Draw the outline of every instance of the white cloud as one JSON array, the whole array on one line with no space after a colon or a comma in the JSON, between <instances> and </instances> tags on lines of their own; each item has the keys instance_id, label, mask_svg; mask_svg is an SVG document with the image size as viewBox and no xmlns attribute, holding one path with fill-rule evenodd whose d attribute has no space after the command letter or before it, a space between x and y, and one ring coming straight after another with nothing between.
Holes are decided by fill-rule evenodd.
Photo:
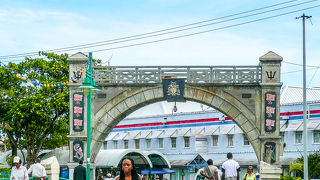
<instances>
[{"instance_id":1,"label":"white cloud","mask_svg":"<svg viewBox=\"0 0 320 180\"><path fill-rule=\"evenodd\" d=\"M210 65L259 65L259 57L271 50L280 55L287 61L297 63L301 63L301 43L291 30L295 27L291 21L289 23L282 24L274 28L277 33L269 32L273 29L270 25L266 31L257 32L259 24L240 26L242 27L215 31L199 35L151 44L134 47L101 52L94 52L93 57L107 60L113 54L111 65ZM182 22L185 22L185 18L179 17L175 18L173 22L169 21L162 23L156 21L152 21L148 18L134 21L127 21L109 17L102 17L96 18L83 16L79 13L74 13L62 11L52 11L28 9L10 9L6 10L0 10L0 20L3 26L0 31L3 36L0 37L0 46L2 49L2 55L58 48L123 37L177 26L180 18ZM309 64L318 65L319 60L318 45L308 45L308 54L307 56ZM110 46L99 47L72 51L71 54L80 51L84 52L111 47L126 45L136 42L143 42L164 38L158 37L156 38L148 39ZM293 70L298 68L282 63L282 72ZM171 34L163 37L165 38L177 36L177 34ZM288 82L296 83L288 77ZM201 30L194 30L193 32L197 32ZM179 36L188 32L178 34ZM317 34L315 38L320 38ZM252 30L253 34L248 33ZM285 26L288 30L283 29Z\"/></svg>"}]
</instances>

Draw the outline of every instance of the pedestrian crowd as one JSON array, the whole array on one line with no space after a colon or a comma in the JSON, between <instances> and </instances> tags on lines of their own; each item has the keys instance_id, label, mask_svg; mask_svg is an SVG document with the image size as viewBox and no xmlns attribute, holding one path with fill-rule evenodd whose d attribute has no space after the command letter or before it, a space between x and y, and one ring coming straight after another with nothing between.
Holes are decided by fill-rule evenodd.
<instances>
[{"instance_id":1,"label":"pedestrian crowd","mask_svg":"<svg viewBox=\"0 0 320 180\"><path fill-rule=\"evenodd\" d=\"M213 164L213 160L209 159L206 163L209 165L199 170L200 173L196 176L196 180L202 179L207 180L240 180L240 166L238 162L233 159L232 153L227 153L227 159L222 165L222 174L220 174L220 170L215 166ZM40 164L40 158L36 159L36 163L34 164L28 169L26 167L22 166L20 157L16 156L13 160L14 167L13 165L11 172L10 180L29 180L29 175L35 180L45 180L47 175L44 166ZM120 174L113 178L111 173L107 173L104 179L100 175L98 180L128 180L126 179L135 180L141 180L145 178L138 174L133 160L131 158L125 157L120 162ZM78 165L74 169L73 176L73 180L86 180L86 169L83 165L83 161L81 159ZM243 180L259 180L260 178L259 173L253 173L253 166L248 166L247 171L243 177Z\"/></svg>"},{"instance_id":2,"label":"pedestrian crowd","mask_svg":"<svg viewBox=\"0 0 320 180\"><path fill-rule=\"evenodd\" d=\"M238 162L233 159L233 157L232 153L227 153L227 159L222 165L222 174L220 174L220 170L215 166L213 164L212 158L207 161L208 166L203 168L199 170L200 173L194 178L197 180L240 180L240 166ZM261 178L260 177L259 173L253 173L253 167L249 166L247 170L247 173L243 176L243 180L258 180Z\"/></svg>"},{"instance_id":3,"label":"pedestrian crowd","mask_svg":"<svg viewBox=\"0 0 320 180\"><path fill-rule=\"evenodd\" d=\"M36 159L36 163L32 165L31 166L27 171L27 169L24 165L23 167L22 164L21 160L19 156L15 156L17 157L14 157L13 162L14 165L11 170L10 180L29 180L29 174L33 179L34 180L45 180L45 179L47 175L44 166L43 167L40 163L40 158Z\"/></svg>"}]
</instances>

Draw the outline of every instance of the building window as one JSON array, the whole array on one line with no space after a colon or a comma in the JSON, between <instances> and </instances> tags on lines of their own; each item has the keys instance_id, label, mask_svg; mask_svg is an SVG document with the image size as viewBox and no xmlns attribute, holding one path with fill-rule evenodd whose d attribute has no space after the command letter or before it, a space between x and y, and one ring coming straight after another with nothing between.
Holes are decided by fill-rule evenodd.
<instances>
[{"instance_id":1,"label":"building window","mask_svg":"<svg viewBox=\"0 0 320 180\"><path fill-rule=\"evenodd\" d=\"M218 147L218 135L212 135L212 146L216 147L217 145Z\"/></svg>"},{"instance_id":2,"label":"building window","mask_svg":"<svg viewBox=\"0 0 320 180\"><path fill-rule=\"evenodd\" d=\"M281 136L280 142L284 142L285 134L285 132L280 132L280 136Z\"/></svg>"},{"instance_id":3,"label":"building window","mask_svg":"<svg viewBox=\"0 0 320 180\"><path fill-rule=\"evenodd\" d=\"M233 139L234 135L230 134L227 135L227 141L228 139L227 144L228 142L227 146L229 147L234 146Z\"/></svg>"},{"instance_id":4,"label":"building window","mask_svg":"<svg viewBox=\"0 0 320 180\"><path fill-rule=\"evenodd\" d=\"M140 149L140 140L139 139L135 139L135 147L136 149Z\"/></svg>"},{"instance_id":5,"label":"building window","mask_svg":"<svg viewBox=\"0 0 320 180\"><path fill-rule=\"evenodd\" d=\"M174 137L169 138L171 139L171 148L174 149L176 148L176 138Z\"/></svg>"},{"instance_id":6,"label":"building window","mask_svg":"<svg viewBox=\"0 0 320 180\"><path fill-rule=\"evenodd\" d=\"M163 148L163 138L159 138L158 141L158 148Z\"/></svg>"},{"instance_id":7,"label":"building window","mask_svg":"<svg viewBox=\"0 0 320 180\"><path fill-rule=\"evenodd\" d=\"M302 131L295 131L295 144L302 144Z\"/></svg>"},{"instance_id":8,"label":"building window","mask_svg":"<svg viewBox=\"0 0 320 180\"><path fill-rule=\"evenodd\" d=\"M128 149L129 143L129 141L128 140L124 140L124 149Z\"/></svg>"},{"instance_id":9,"label":"building window","mask_svg":"<svg viewBox=\"0 0 320 180\"><path fill-rule=\"evenodd\" d=\"M151 139L146 139L146 147L147 149L151 149Z\"/></svg>"},{"instance_id":10,"label":"building window","mask_svg":"<svg viewBox=\"0 0 320 180\"><path fill-rule=\"evenodd\" d=\"M246 145L250 145L250 142L245 134L243 134L243 145L248 146Z\"/></svg>"},{"instance_id":11,"label":"building window","mask_svg":"<svg viewBox=\"0 0 320 180\"><path fill-rule=\"evenodd\" d=\"M118 141L113 141L113 143L114 149L118 149Z\"/></svg>"},{"instance_id":12,"label":"building window","mask_svg":"<svg viewBox=\"0 0 320 180\"><path fill-rule=\"evenodd\" d=\"M320 143L320 131L318 130L314 130L313 133L313 143Z\"/></svg>"},{"instance_id":13,"label":"building window","mask_svg":"<svg viewBox=\"0 0 320 180\"><path fill-rule=\"evenodd\" d=\"M184 146L185 148L189 148L190 146L190 137L184 137Z\"/></svg>"}]
</instances>

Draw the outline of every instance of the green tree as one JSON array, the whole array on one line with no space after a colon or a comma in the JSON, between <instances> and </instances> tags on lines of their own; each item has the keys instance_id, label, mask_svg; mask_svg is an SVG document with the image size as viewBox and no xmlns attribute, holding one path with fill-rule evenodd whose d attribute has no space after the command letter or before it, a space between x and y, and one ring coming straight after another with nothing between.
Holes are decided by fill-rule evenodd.
<instances>
[{"instance_id":1,"label":"green tree","mask_svg":"<svg viewBox=\"0 0 320 180\"><path fill-rule=\"evenodd\" d=\"M320 176L320 151L315 152L315 153L308 155L308 179L314 178ZM290 163L289 170L289 174L294 174L294 176L299 177L303 177L304 167L304 159L305 158L301 157L294 162Z\"/></svg>"},{"instance_id":2,"label":"green tree","mask_svg":"<svg viewBox=\"0 0 320 180\"><path fill-rule=\"evenodd\" d=\"M294 176L299 177L303 176L303 162L301 165L301 162L291 162L289 166L289 174L295 173L294 174Z\"/></svg>"},{"instance_id":3,"label":"green tree","mask_svg":"<svg viewBox=\"0 0 320 180\"><path fill-rule=\"evenodd\" d=\"M25 62L17 64L10 63L7 70L0 68L0 76L5 75L0 80L0 87L1 91L0 98L0 103L5 105L0 107L0 120L3 127L3 132L9 140L10 145L12 149L12 155L17 155L17 148L27 150L27 156L26 158L28 165L32 164L37 157L41 149L51 149L62 146L68 142L67 134L69 130L69 91L67 86L62 86L61 82L66 82L69 80L68 69L67 54L58 55L51 53L40 53L47 59L39 58L35 59L27 58ZM23 75L27 74L31 80L36 80L33 85L25 79L11 72L16 72ZM48 85L40 87L39 83Z\"/></svg>"},{"instance_id":4,"label":"green tree","mask_svg":"<svg viewBox=\"0 0 320 180\"><path fill-rule=\"evenodd\" d=\"M320 150L312 154L308 155L308 178L310 179L316 176L320 177ZM299 157L301 158L298 158L298 162L302 164L302 168L304 163L304 159L303 157Z\"/></svg>"},{"instance_id":5,"label":"green tree","mask_svg":"<svg viewBox=\"0 0 320 180\"><path fill-rule=\"evenodd\" d=\"M16 103L20 96L23 96L25 91L26 91L26 87L22 86L22 80L16 77L15 71L20 73L22 72L19 66L13 63L9 63L8 66L4 67L4 66L0 67L0 105L1 103L0 110L0 118L2 135L6 135L7 136L9 141L10 147L12 150L12 154L15 155L17 154L18 143L17 141L21 138L19 134L15 134L14 135L12 131L9 131L10 129L7 122L11 120L12 116L11 115L7 113L15 103Z\"/></svg>"}]
</instances>

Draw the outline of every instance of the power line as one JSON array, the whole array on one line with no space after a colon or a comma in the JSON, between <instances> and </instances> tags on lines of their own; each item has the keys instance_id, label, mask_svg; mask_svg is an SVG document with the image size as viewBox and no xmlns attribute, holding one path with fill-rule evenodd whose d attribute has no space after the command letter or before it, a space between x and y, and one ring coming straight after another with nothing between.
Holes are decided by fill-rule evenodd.
<instances>
[{"instance_id":1,"label":"power line","mask_svg":"<svg viewBox=\"0 0 320 180\"><path fill-rule=\"evenodd\" d=\"M304 2L292 5L279 8L261 12L247 15L234 18L226 20L220 21L202 25L186 28L162 33L151 35L141 37L133 38L127 40L123 40L112 42L99 44L87 46L83 46L78 48L73 48L67 50L70 50L85 49L95 47L108 45L115 44L132 41L137 40L154 37L164 35L166 35L183 31L204 27L216 24L218 24L235 20L245 18L271 12L293 7L312 2L316 1L318 0L312 0L310 1ZM66 50L62 49L61 50L57 50L54 52L62 52Z\"/></svg>"},{"instance_id":2,"label":"power line","mask_svg":"<svg viewBox=\"0 0 320 180\"><path fill-rule=\"evenodd\" d=\"M298 0L290 0L292 1L287 1L285 2L259 8L234 14L221 17L198 22L181 26L179 26L162 30L146 33L131 36L120 38L103 41L91 43L80 45L54 49L50 50L46 50L49 52L53 52L71 50L81 49L85 48L94 47L105 45L109 45L107 44L100 44L103 43L112 42L113 42L113 43L108 43L110 44L119 43L123 42L130 41L162 35L176 32L183 31L215 24L229 21L248 17L260 14L278 10L287 8L299 5L316 1L318 0L315 0L309 1L296 4L280 8L263 12L245 16L240 17L214 23L207 24L199 26L187 28L180 30L173 31L154 35L145 37L141 37L139 36L143 36L158 33L172 30L195 25L204 23L216 20L230 17L248 13L256 11L273 7L293 2ZM21 56L38 54L38 52L29 52L31 53L26 53L16 54L4 56L0 56L1 59L6 58L17 57ZM141 38L135 38L136 37L140 37ZM112 41L117 41L116 43ZM125 40L125 39L129 39L130 40Z\"/></svg>"},{"instance_id":3,"label":"power line","mask_svg":"<svg viewBox=\"0 0 320 180\"><path fill-rule=\"evenodd\" d=\"M320 64L314 73L308 84L309 87L312 82L315 76L318 71L319 67L320 68Z\"/></svg>"},{"instance_id":4,"label":"power line","mask_svg":"<svg viewBox=\"0 0 320 180\"><path fill-rule=\"evenodd\" d=\"M294 71L290 71L281 73L282 74L287 74L299 72L303 71L304 70L298 70ZM319 69L320 67L319 65L318 67L306 69L307 71L312 70Z\"/></svg>"},{"instance_id":5,"label":"power line","mask_svg":"<svg viewBox=\"0 0 320 180\"><path fill-rule=\"evenodd\" d=\"M290 14L301 11L314 8L319 7L320 5L316 5L318 6L314 6L297 10L284 13L267 17L254 20L248 21L241 23L235 24L209 30L203 31L198 32L184 35L168 38L157 40L140 43L133 44L129 45L121 46L110 48L103 49L90 51L91 52L96 52L112 50L125 48L137 46L154 43L159 42L176 39L191 36L206 33L219 30L225 29L242 25L260 21L277 17L285 15Z\"/></svg>"},{"instance_id":6,"label":"power line","mask_svg":"<svg viewBox=\"0 0 320 180\"><path fill-rule=\"evenodd\" d=\"M290 14L301 11L314 8L319 7L320 5L316 5L318 6L313 6L306 8L300 9L293 11L288 12L276 15L270 16L263 18L258 19L232 25L222 27L209 30L203 31L198 32L184 35L168 38L151 41L140 43L133 44L124 46L120 46L111 48L97 50L89 51L92 52L96 52L112 50L117 49L125 48L130 47L143 45L148 44L165 41L175 39L191 36L200 34L214 31L218 30L225 29L233 27L251 23L264 20L273 18L285 15ZM85 53L87 53L86 51Z\"/></svg>"},{"instance_id":7,"label":"power line","mask_svg":"<svg viewBox=\"0 0 320 180\"><path fill-rule=\"evenodd\" d=\"M299 64L286 61L281 61L284 63L291 64L291 65L304 66L301 64ZM305 65L308 67L319 67L319 66Z\"/></svg>"}]
</instances>

